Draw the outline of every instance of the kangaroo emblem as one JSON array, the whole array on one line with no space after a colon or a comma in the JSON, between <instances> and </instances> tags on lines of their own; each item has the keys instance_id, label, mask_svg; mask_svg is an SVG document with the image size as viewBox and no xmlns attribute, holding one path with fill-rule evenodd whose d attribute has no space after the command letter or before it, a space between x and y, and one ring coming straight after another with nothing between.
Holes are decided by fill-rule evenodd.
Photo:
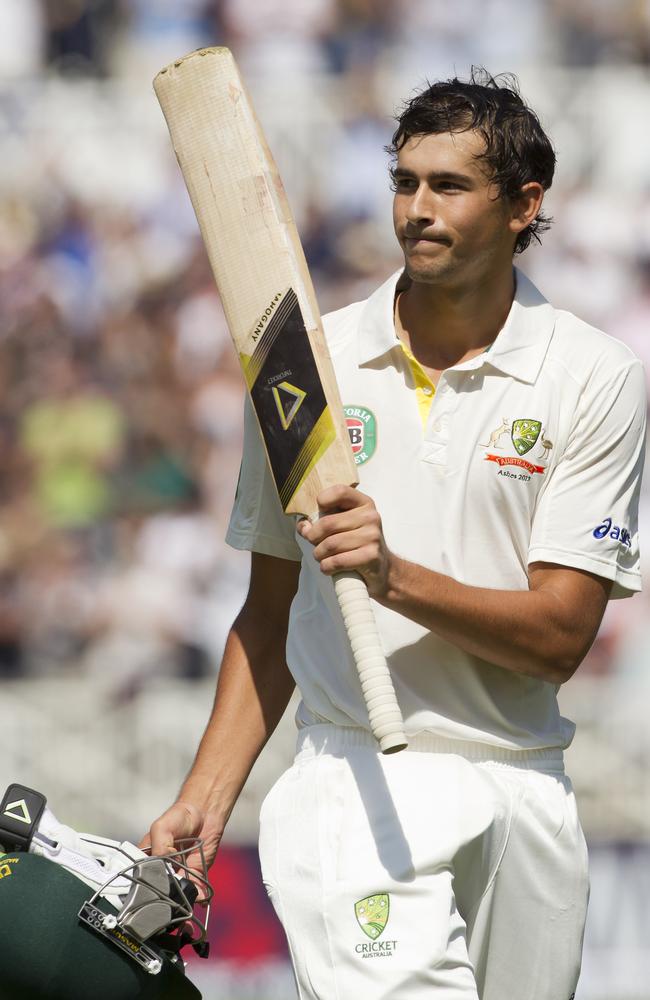
<instances>
[{"instance_id":1,"label":"kangaroo emblem","mask_svg":"<svg viewBox=\"0 0 650 1000\"><path fill-rule=\"evenodd\" d=\"M539 457L542 460L546 460L548 457L550 451L553 447L553 443L550 439L546 437L544 429L542 429L540 436L542 447L542 451Z\"/></svg>"},{"instance_id":2,"label":"kangaroo emblem","mask_svg":"<svg viewBox=\"0 0 650 1000\"><path fill-rule=\"evenodd\" d=\"M489 440L487 444L480 444L481 447L494 448L498 448L501 446L497 443L501 437L509 432L510 428L510 424L507 418L505 416L502 420L502 424L490 434Z\"/></svg>"}]
</instances>

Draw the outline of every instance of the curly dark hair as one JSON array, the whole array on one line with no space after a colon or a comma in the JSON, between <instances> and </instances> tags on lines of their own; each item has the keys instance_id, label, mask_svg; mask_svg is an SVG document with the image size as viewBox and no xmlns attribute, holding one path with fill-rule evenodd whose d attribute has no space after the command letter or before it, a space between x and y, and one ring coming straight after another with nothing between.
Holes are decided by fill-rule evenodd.
<instances>
[{"instance_id":1,"label":"curly dark hair","mask_svg":"<svg viewBox=\"0 0 650 1000\"><path fill-rule=\"evenodd\" d=\"M554 149L537 116L522 99L517 78L512 74L504 74L494 77L482 68L473 66L468 83L455 78L434 83L406 103L396 118L398 124L387 150L394 159L402 147L413 136L475 130L481 134L485 142L485 149L478 157L486 162L502 197L515 199L525 184L531 181L539 182L546 192L552 184L556 159ZM550 228L553 219L540 212L535 220L517 236L514 253L522 253L534 238L540 244L540 235Z\"/></svg>"}]
</instances>

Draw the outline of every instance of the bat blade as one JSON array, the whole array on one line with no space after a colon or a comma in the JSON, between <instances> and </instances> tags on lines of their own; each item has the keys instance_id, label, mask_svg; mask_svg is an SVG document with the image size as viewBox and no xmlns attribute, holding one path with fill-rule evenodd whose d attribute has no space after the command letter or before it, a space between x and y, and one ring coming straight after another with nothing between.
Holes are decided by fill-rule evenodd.
<instances>
[{"instance_id":1,"label":"bat blade","mask_svg":"<svg viewBox=\"0 0 650 1000\"><path fill-rule=\"evenodd\" d=\"M196 51L163 69L154 79L154 88L168 124L172 142L196 214L231 334L257 417L270 469L285 513L318 516L317 494L336 482L355 486L358 482L340 398L321 323L317 302L296 228L278 171L231 52L223 47ZM401 715L376 629L366 588L358 574L339 574L334 583L348 633L354 629L352 647L368 709L371 728L384 752L393 752L406 746Z\"/></svg>"}]
</instances>

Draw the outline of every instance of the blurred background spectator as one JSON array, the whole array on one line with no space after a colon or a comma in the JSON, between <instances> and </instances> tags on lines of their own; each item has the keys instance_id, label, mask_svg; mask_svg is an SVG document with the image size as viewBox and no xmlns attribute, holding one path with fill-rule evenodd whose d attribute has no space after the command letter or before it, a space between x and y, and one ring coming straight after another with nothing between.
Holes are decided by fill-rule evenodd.
<instances>
[{"instance_id":1,"label":"blurred background spectator","mask_svg":"<svg viewBox=\"0 0 650 1000\"><path fill-rule=\"evenodd\" d=\"M160 67L191 48L221 43L232 47L244 70L288 190L324 311L362 297L400 263L391 229L386 154L395 107L427 78L468 73L472 64L518 73L523 93L540 113L558 150L558 174L548 202L556 223L543 242L518 261L551 299L626 342L650 366L650 132L650 3L630 0L344 0L2 0L0 7L0 487L0 674L9 711L0 732L2 758L25 771L6 778L57 783L63 806L92 823L117 824L125 796L139 796L129 830L100 830L135 837L174 791L207 713L226 630L244 597L248 560L222 542L238 476L244 391L223 315L150 81ZM571 762L591 843L650 839L649 734L645 716L650 660L648 597L611 605L593 650L561 697L580 727ZM105 717L104 744L115 756L117 730L133 781L127 786L97 749L74 779L60 779L70 756L51 767L18 749L27 731L48 742L46 726L71 726L70 690L97 720ZM291 749L290 720L280 749L261 763L233 821L231 838L246 846L254 841L259 796ZM286 978L242 981L225 972L228 996L288 996ZM646 480L641 530L650 538L650 483ZM100 772L105 795L89 804L88 787ZM601 970L579 996L600 997ZM650 997L627 986L619 997Z\"/></svg>"}]
</instances>

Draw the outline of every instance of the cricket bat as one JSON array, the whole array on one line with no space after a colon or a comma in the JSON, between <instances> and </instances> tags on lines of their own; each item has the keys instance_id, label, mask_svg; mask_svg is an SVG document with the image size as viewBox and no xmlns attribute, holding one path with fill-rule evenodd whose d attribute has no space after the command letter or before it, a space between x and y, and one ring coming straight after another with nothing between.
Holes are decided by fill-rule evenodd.
<instances>
[{"instance_id":1,"label":"cricket bat","mask_svg":"<svg viewBox=\"0 0 650 1000\"><path fill-rule=\"evenodd\" d=\"M306 261L282 182L231 52L225 48L207 48L196 51L162 69L153 84L168 126L176 155L193 205L258 422L270 468L285 514L317 518L319 491L334 484L357 485L358 480L338 390ZM335 574L334 585L357 667L372 730L383 754L397 751L407 746L402 718L377 629L366 586L358 573Z\"/></svg>"}]
</instances>

